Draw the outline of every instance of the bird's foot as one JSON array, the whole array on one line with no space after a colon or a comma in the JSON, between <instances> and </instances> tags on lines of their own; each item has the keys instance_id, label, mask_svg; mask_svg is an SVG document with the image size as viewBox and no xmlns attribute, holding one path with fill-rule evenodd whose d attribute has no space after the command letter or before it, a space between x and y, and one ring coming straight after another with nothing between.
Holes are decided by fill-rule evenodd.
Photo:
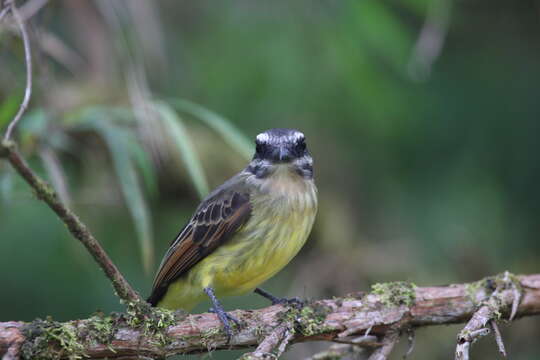
<instances>
[{"instance_id":1,"label":"bird's foot","mask_svg":"<svg viewBox=\"0 0 540 360\"><path fill-rule=\"evenodd\" d=\"M216 314L221 322L223 326L224 331L227 337L227 342L229 343L232 337L232 329L229 320L234 322L238 326L240 326L240 321L225 311L219 301L215 295L213 288L207 286L204 290L210 299L213 305L209 311Z\"/></svg>"},{"instance_id":2,"label":"bird's foot","mask_svg":"<svg viewBox=\"0 0 540 360\"><path fill-rule=\"evenodd\" d=\"M240 320L238 320L238 319L227 312L224 311L224 317L225 315L227 319L233 322L239 327L241 324ZM218 311L217 311L212 307L207 310L211 313L218 314Z\"/></svg>"},{"instance_id":3,"label":"bird's foot","mask_svg":"<svg viewBox=\"0 0 540 360\"><path fill-rule=\"evenodd\" d=\"M266 298L272 302L272 305L280 304L283 305L287 305L292 306L298 308L302 308L305 304L305 302L298 297L288 298L280 298L273 295L260 288L256 288L254 291L255 293L260 295Z\"/></svg>"}]
</instances>

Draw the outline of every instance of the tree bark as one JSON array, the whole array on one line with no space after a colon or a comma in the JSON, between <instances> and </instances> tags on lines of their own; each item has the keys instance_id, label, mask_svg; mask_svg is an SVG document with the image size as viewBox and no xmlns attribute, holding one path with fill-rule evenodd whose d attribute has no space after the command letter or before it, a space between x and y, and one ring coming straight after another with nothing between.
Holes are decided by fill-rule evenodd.
<instances>
[{"instance_id":1,"label":"tree bark","mask_svg":"<svg viewBox=\"0 0 540 360\"><path fill-rule=\"evenodd\" d=\"M467 322L488 304L496 304L493 310L499 318L509 318L518 288L519 290L516 318L540 314L540 274L517 276L510 276L506 273L473 283L434 287L416 287L401 283L380 284L373 287L375 291L367 294L358 293L339 298L314 301L301 308L277 305L257 310L236 310L231 313L242 322L242 326L236 330L229 343L215 314L208 313L183 316L160 328L149 315L136 322L127 315L112 317L98 317L61 323L42 321L29 323L17 322L0 322L0 354L9 360L21 357L68 358L82 357L98 358L160 358L176 354L198 353L221 349L252 348L264 343L265 352L270 352L269 342L283 351L288 344L300 342L321 340L375 347L383 345L385 335L426 326ZM157 309L158 318L161 323L166 322L165 318ZM376 341L362 342L363 337L373 339L375 335ZM255 353L246 354L246 358L253 358ZM287 331L276 331L276 329L290 329Z\"/></svg>"}]
</instances>

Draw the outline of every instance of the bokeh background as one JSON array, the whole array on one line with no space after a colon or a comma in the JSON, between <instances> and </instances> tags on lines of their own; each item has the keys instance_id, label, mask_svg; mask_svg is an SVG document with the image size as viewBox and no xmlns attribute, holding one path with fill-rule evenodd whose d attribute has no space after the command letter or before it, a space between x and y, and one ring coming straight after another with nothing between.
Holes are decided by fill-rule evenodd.
<instances>
[{"instance_id":1,"label":"bokeh background","mask_svg":"<svg viewBox=\"0 0 540 360\"><path fill-rule=\"evenodd\" d=\"M206 192L244 167L252 152L251 138L270 127L293 127L304 131L316 162L316 178L320 194L320 211L310 241L292 263L264 286L273 293L314 298L337 296L358 290L368 290L374 282L406 280L421 286L471 281L507 270L517 273L539 272L540 152L538 136L540 132L540 2L531 0L462 0L224 1L50 1L18 1L23 17L28 18L34 59L34 93L29 111L20 124L16 136L33 167L46 177L93 231L130 282L144 295L149 294L153 273L164 251ZM87 317L98 309L107 312L121 309L107 280L80 244L69 236L62 223L2 161L0 171L0 321L51 317L62 320ZM21 41L11 21L0 22L0 128L14 116L24 91L24 55ZM514 360L539 358L540 320L528 317L502 329L509 353ZM418 330L413 359L451 359L460 325ZM253 295L224 300L227 309L262 307L267 303ZM476 360L498 357L494 340L486 337L472 349ZM328 344L299 344L286 354L289 359L303 359L313 354ZM239 352L213 353L216 359L236 358ZM407 345L404 339L391 358L400 359ZM196 311L205 311L209 304L202 304Z\"/></svg>"}]
</instances>

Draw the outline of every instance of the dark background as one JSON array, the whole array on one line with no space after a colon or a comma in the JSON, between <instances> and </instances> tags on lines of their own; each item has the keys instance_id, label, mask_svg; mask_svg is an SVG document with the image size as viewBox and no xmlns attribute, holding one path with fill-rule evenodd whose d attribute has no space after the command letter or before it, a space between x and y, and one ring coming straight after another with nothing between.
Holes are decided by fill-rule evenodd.
<instances>
[{"instance_id":1,"label":"dark background","mask_svg":"<svg viewBox=\"0 0 540 360\"><path fill-rule=\"evenodd\" d=\"M100 240L132 285L147 296L155 269L165 249L193 211L206 188L217 186L247 164L253 136L270 127L293 127L304 131L314 158L321 207L310 241L292 263L264 286L277 294L319 298L343 295L356 290L368 290L374 282L409 280L420 286L471 281L508 270L514 273L538 273L539 250L540 180L539 144L540 5L538 1L461 0L227 1L99 1L67 0L50 2L33 15L32 1L18 3L24 16L29 16L34 63L34 92L30 109L18 127L17 139L34 168L53 183ZM69 236L63 225L4 164L0 162L0 321L28 320L49 315L59 320L87 317L98 309L107 312L121 309L107 280L80 244ZM15 113L24 91L24 49L6 20L0 26L0 127L4 127ZM513 360L538 359L540 324L535 317L501 327L508 351ZM419 329L413 359L451 359L459 326ZM478 360L498 357L494 340L488 337L474 346L472 355ZM267 303L253 295L224 300L227 309L261 307ZM291 360L305 358L323 347L319 344L295 345L288 355ZM392 359L400 359L407 345L403 338ZM203 106L199 110L178 101L183 99ZM237 351L213 355L233 359ZM209 117L206 108L227 119ZM203 304L196 310L205 311L209 304Z\"/></svg>"}]
</instances>

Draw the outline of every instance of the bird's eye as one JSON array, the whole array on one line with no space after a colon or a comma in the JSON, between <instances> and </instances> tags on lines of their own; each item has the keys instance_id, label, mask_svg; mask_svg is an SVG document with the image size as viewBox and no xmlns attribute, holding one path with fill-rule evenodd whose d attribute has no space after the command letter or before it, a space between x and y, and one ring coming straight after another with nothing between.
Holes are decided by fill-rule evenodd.
<instances>
[{"instance_id":1,"label":"bird's eye","mask_svg":"<svg viewBox=\"0 0 540 360\"><path fill-rule=\"evenodd\" d=\"M300 139L297 145L297 148L302 151L305 151L306 147L305 139L303 138L301 139Z\"/></svg>"},{"instance_id":2,"label":"bird's eye","mask_svg":"<svg viewBox=\"0 0 540 360\"><path fill-rule=\"evenodd\" d=\"M262 143L258 142L256 142L256 152L258 153L262 153L264 149L264 147Z\"/></svg>"}]
</instances>

